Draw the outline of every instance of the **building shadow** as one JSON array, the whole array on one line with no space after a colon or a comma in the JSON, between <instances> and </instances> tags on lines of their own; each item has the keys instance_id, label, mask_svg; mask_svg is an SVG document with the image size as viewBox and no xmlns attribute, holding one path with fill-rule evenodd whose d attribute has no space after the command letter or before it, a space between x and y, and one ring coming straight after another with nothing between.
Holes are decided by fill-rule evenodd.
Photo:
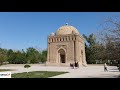
<instances>
[{"instance_id":1,"label":"building shadow","mask_svg":"<svg viewBox=\"0 0 120 90\"><path fill-rule=\"evenodd\" d=\"M86 78L120 78L120 74L119 76L115 75L111 76L112 75L103 75L105 76L102 75L100 76L89 76Z\"/></svg>"},{"instance_id":2,"label":"building shadow","mask_svg":"<svg viewBox=\"0 0 120 90\"><path fill-rule=\"evenodd\" d=\"M116 68L112 69L114 68L108 70L119 70Z\"/></svg>"},{"instance_id":3,"label":"building shadow","mask_svg":"<svg viewBox=\"0 0 120 90\"><path fill-rule=\"evenodd\" d=\"M120 72L120 71L114 71L110 70L107 72Z\"/></svg>"},{"instance_id":4,"label":"building shadow","mask_svg":"<svg viewBox=\"0 0 120 90\"><path fill-rule=\"evenodd\" d=\"M117 68L113 68L115 69L108 69L108 72L120 72Z\"/></svg>"}]
</instances>

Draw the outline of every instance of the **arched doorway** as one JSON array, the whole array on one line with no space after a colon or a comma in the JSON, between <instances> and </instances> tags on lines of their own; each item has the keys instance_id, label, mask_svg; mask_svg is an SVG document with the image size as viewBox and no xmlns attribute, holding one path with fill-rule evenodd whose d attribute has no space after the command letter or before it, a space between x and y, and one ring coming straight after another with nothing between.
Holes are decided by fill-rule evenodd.
<instances>
[{"instance_id":1,"label":"arched doorway","mask_svg":"<svg viewBox=\"0 0 120 90\"><path fill-rule=\"evenodd\" d=\"M65 63L66 59L65 61L65 51L62 49L61 49L57 52L59 53L59 57L60 63Z\"/></svg>"}]
</instances>

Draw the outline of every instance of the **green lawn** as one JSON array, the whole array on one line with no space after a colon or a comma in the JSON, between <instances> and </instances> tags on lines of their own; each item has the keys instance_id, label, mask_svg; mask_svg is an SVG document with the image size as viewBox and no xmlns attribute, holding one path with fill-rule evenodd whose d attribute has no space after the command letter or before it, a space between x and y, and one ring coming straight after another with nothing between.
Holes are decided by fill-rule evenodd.
<instances>
[{"instance_id":1,"label":"green lawn","mask_svg":"<svg viewBox=\"0 0 120 90\"><path fill-rule=\"evenodd\" d=\"M11 69L0 69L0 72L7 71L14 71Z\"/></svg>"},{"instance_id":2,"label":"green lawn","mask_svg":"<svg viewBox=\"0 0 120 90\"><path fill-rule=\"evenodd\" d=\"M11 78L46 78L58 75L66 73L69 73L67 72L59 72L45 71L34 71L32 72L27 72L29 73L23 72L25 73L18 73L10 75L13 77Z\"/></svg>"}]
</instances>

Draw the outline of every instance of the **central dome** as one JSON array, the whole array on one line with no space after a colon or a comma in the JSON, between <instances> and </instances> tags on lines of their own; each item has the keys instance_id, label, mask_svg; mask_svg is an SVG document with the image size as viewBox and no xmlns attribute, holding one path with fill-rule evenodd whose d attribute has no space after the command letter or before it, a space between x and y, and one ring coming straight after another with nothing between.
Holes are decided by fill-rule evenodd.
<instances>
[{"instance_id":1,"label":"central dome","mask_svg":"<svg viewBox=\"0 0 120 90\"><path fill-rule=\"evenodd\" d=\"M67 22L66 25L62 26L56 31L56 35L60 35L73 34L79 34L78 30L74 27L69 25L68 24Z\"/></svg>"}]
</instances>

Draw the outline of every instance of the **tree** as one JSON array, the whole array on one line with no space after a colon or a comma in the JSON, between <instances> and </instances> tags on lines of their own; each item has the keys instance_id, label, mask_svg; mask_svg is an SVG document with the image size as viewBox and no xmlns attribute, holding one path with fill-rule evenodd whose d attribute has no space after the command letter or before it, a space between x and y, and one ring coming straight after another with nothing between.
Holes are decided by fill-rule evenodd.
<instances>
[{"instance_id":1,"label":"tree","mask_svg":"<svg viewBox=\"0 0 120 90\"><path fill-rule=\"evenodd\" d=\"M4 64L2 63L5 62L7 59L6 55L0 53L0 65Z\"/></svg>"},{"instance_id":2,"label":"tree","mask_svg":"<svg viewBox=\"0 0 120 90\"><path fill-rule=\"evenodd\" d=\"M95 61L97 58L96 54L97 50L97 44L95 35L93 33L91 34L87 37L87 36L83 34L83 38L84 37L86 41L85 45L86 57L87 63L96 63L96 61Z\"/></svg>"},{"instance_id":3,"label":"tree","mask_svg":"<svg viewBox=\"0 0 120 90\"><path fill-rule=\"evenodd\" d=\"M44 50L41 52L38 50L32 47L28 47L30 48L27 48L26 53L22 48L21 52L20 50L13 51L12 49L8 49L10 50L0 48L0 62L1 64L6 61L7 61L11 64L20 64L33 63L46 62L47 58L47 50Z\"/></svg>"},{"instance_id":4,"label":"tree","mask_svg":"<svg viewBox=\"0 0 120 90\"><path fill-rule=\"evenodd\" d=\"M19 51L14 51L13 53L13 50L9 49L11 50L8 50L7 54L8 58L8 62L12 64L26 64L27 63L26 54L23 50L21 51L17 50Z\"/></svg>"},{"instance_id":5,"label":"tree","mask_svg":"<svg viewBox=\"0 0 120 90\"><path fill-rule=\"evenodd\" d=\"M9 49L7 52L7 57L8 57L7 61L12 64L13 57L13 53L14 53L12 49Z\"/></svg>"},{"instance_id":6,"label":"tree","mask_svg":"<svg viewBox=\"0 0 120 90\"><path fill-rule=\"evenodd\" d=\"M47 50L43 50L42 52L41 59L42 64L43 63L47 61Z\"/></svg>"},{"instance_id":7,"label":"tree","mask_svg":"<svg viewBox=\"0 0 120 90\"><path fill-rule=\"evenodd\" d=\"M7 61L7 50L5 49L0 48L0 65L4 64L2 63L5 62Z\"/></svg>"},{"instance_id":8,"label":"tree","mask_svg":"<svg viewBox=\"0 0 120 90\"><path fill-rule=\"evenodd\" d=\"M35 49L36 48L31 47L29 48L27 48L26 54L27 60L28 58L29 63L38 63L40 61L41 57L41 56L40 52Z\"/></svg>"},{"instance_id":9,"label":"tree","mask_svg":"<svg viewBox=\"0 0 120 90\"><path fill-rule=\"evenodd\" d=\"M101 58L105 60L106 58L106 61L110 60L112 62L116 61L115 62L115 63L119 63L120 61L120 17L109 17L101 24L102 28L102 31L99 33L100 37L99 41L103 44L105 49L103 49L102 53L104 50L105 54L104 52L104 56L105 57Z\"/></svg>"},{"instance_id":10,"label":"tree","mask_svg":"<svg viewBox=\"0 0 120 90\"><path fill-rule=\"evenodd\" d=\"M24 65L24 68L27 68L27 74L28 72L28 68L32 67L29 65Z\"/></svg>"}]
</instances>

